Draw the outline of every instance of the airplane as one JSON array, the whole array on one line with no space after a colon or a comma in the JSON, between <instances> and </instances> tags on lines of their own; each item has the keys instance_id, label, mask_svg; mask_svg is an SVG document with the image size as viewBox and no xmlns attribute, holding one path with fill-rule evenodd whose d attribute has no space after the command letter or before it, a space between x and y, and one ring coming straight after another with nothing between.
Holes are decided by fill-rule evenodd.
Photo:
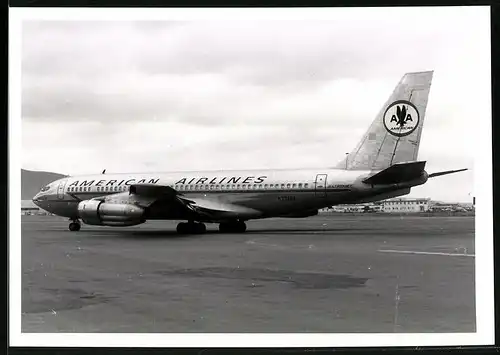
<instances>
[{"instance_id":1,"label":"airplane","mask_svg":"<svg viewBox=\"0 0 500 355\"><path fill-rule=\"evenodd\" d=\"M355 148L333 167L313 169L280 169L176 172L164 173L149 173L103 174L64 177L47 185L33 198L33 202L41 208L53 214L70 218L69 231L78 231L81 227L80 220L89 225L124 227L138 225L150 220L180 220L176 231L181 234L197 234L206 232L206 223L218 223L220 233L241 233L246 231L246 221L273 217L300 218L317 215L319 209L339 204L355 204L378 201L408 194L412 187L424 184L430 178L463 171L468 169L443 171L429 174L425 170L426 161L417 160L426 109L433 75L433 71L405 73Z\"/></svg>"}]
</instances>

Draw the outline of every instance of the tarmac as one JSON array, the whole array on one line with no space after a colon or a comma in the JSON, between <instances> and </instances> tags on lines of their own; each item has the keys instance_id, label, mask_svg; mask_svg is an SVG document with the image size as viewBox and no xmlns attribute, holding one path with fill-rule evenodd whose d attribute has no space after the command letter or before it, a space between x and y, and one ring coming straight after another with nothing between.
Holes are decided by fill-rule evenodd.
<instances>
[{"instance_id":1,"label":"tarmac","mask_svg":"<svg viewBox=\"0 0 500 355\"><path fill-rule=\"evenodd\" d=\"M67 219L53 216L22 216L22 332L71 332L186 333L190 332L245 333L310 333L475 332L475 294L474 217L405 217L334 214L326 214L303 219L272 219L248 222L245 234L218 234L216 225L207 225L208 231L205 235L176 235L174 221L150 221L140 226L119 228L82 225L80 232L69 232Z\"/></svg>"}]
</instances>

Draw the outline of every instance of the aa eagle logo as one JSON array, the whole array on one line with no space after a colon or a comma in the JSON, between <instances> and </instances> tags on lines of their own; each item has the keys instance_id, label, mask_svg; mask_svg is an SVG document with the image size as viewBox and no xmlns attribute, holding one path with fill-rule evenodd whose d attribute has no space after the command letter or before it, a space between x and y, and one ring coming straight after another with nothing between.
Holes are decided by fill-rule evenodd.
<instances>
[{"instance_id":1,"label":"aa eagle logo","mask_svg":"<svg viewBox=\"0 0 500 355\"><path fill-rule=\"evenodd\" d=\"M392 103L385 111L383 119L386 130L392 135L400 137L411 134L418 126L419 122L419 114L417 109L411 102L402 100Z\"/></svg>"}]
</instances>

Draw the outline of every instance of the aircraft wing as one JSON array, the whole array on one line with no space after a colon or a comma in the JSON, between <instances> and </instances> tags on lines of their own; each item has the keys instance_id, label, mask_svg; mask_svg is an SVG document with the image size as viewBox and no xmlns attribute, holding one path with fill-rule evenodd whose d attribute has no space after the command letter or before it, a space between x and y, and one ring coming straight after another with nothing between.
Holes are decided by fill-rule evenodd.
<instances>
[{"instance_id":1,"label":"aircraft wing","mask_svg":"<svg viewBox=\"0 0 500 355\"><path fill-rule=\"evenodd\" d=\"M151 184L136 184L130 186L129 193L131 202L143 207L150 207L153 203L160 202L170 204L175 208L184 208L203 219L215 219L236 218L244 216L254 216L260 214L260 211L211 198L195 197L191 198L168 186L163 186Z\"/></svg>"}]
</instances>

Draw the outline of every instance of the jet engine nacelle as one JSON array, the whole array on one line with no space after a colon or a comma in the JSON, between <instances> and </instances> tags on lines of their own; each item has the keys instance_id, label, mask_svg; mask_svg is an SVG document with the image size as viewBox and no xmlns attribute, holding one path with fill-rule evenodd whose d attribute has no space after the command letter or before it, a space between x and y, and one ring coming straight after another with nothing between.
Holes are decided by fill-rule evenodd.
<instances>
[{"instance_id":1,"label":"jet engine nacelle","mask_svg":"<svg viewBox=\"0 0 500 355\"><path fill-rule=\"evenodd\" d=\"M144 215L145 212L143 208L130 204L119 204L107 203L97 200L86 200L79 203L78 208L78 214L84 223L91 225L116 226L131 226L140 224L145 222Z\"/></svg>"}]
</instances>

